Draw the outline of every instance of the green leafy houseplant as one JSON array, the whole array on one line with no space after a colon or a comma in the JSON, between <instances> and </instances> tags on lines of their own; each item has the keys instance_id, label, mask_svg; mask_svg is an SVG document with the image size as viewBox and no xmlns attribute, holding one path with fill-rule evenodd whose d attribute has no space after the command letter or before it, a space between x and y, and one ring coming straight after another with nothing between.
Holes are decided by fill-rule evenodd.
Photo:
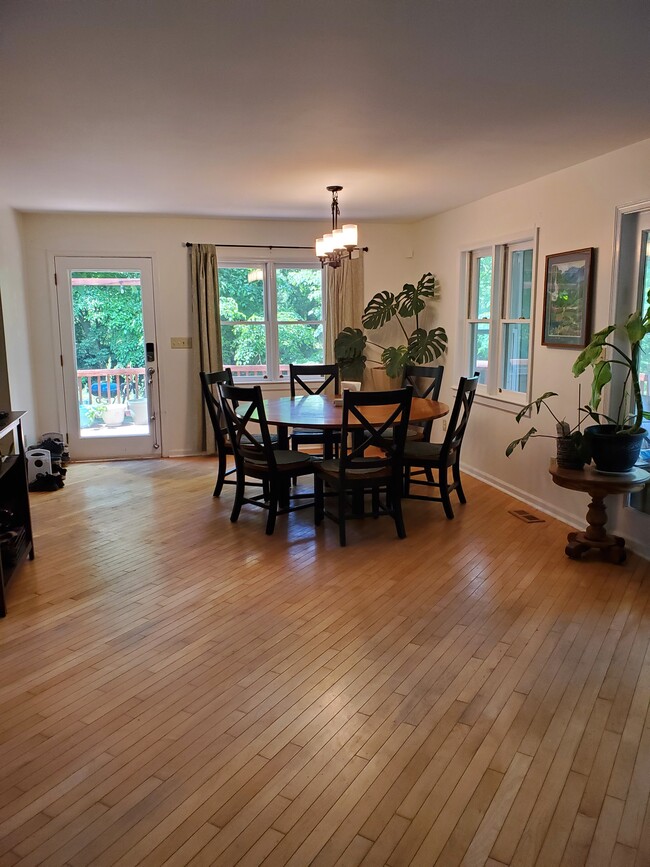
<instances>
[{"instance_id":1,"label":"green leafy houseplant","mask_svg":"<svg viewBox=\"0 0 650 867\"><path fill-rule=\"evenodd\" d=\"M439 296L439 283L431 273L425 273L416 285L406 283L398 294L384 291L375 294L366 305L362 318L363 327L369 331L379 330L393 320L398 323L405 341L396 346L385 346L370 340L361 329L349 327L340 332L335 341L335 355L344 379L361 380L367 363L366 349L369 344L381 351L380 363L389 377L401 377L405 366L411 364L427 364L438 358L446 351L448 340L444 327L436 327L428 330L420 325L420 316L426 309L428 303L433 301ZM404 322L415 317L415 327L409 334Z\"/></svg>"},{"instance_id":2,"label":"green leafy houseplant","mask_svg":"<svg viewBox=\"0 0 650 867\"><path fill-rule=\"evenodd\" d=\"M581 419L575 427L571 428L566 420L560 420L548 403L548 399L558 395L554 392L546 392L521 409L515 418L518 424L526 414L535 409L538 416L543 405L556 422L556 435L546 434L540 434L535 427L531 427L523 436L514 440L508 445L505 453L508 458L518 446L523 450L530 439L534 437L546 437L556 439L557 443L557 455L558 465L568 468L581 469L590 459L590 450L580 429Z\"/></svg>"},{"instance_id":3,"label":"green leafy houseplant","mask_svg":"<svg viewBox=\"0 0 650 867\"><path fill-rule=\"evenodd\" d=\"M639 369L642 352L642 341L650 332L650 293L648 293L648 305L646 311L638 310L629 316L625 323L609 325L594 334L588 346L580 353L572 368L574 376L578 377L588 369L592 368L592 390L590 402L584 409L597 424L585 430L598 469L610 472L623 472L631 468L637 460L646 431L642 426L644 419L650 419L650 414L644 410L639 377ZM608 415L599 411L603 390L613 379L613 365L620 369L622 376L619 400L615 415ZM619 338L618 342L608 338L616 333ZM608 349L612 352L609 358L603 355ZM630 413L631 402L634 408Z\"/></svg>"}]
</instances>

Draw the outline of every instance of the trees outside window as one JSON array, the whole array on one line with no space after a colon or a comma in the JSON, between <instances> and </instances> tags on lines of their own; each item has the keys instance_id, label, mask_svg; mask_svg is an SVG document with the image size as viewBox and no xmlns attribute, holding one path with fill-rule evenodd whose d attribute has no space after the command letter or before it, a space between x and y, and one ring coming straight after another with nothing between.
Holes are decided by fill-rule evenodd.
<instances>
[{"instance_id":1,"label":"trees outside window","mask_svg":"<svg viewBox=\"0 0 650 867\"><path fill-rule=\"evenodd\" d=\"M322 269L303 264L249 263L226 264L219 268L220 313L223 367L231 367L235 379L244 380L266 379L277 380L288 378L288 364L322 364L324 359L323 282Z\"/></svg>"}]
</instances>

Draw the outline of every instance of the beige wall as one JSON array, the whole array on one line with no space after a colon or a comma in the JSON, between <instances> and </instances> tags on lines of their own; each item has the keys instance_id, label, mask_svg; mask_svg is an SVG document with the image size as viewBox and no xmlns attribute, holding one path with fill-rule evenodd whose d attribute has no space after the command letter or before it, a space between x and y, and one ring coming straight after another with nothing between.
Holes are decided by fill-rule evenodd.
<instances>
[{"instance_id":1,"label":"beige wall","mask_svg":"<svg viewBox=\"0 0 650 867\"><path fill-rule=\"evenodd\" d=\"M549 254L592 246L597 248L594 318L594 331L610 322L615 213L617 207L650 200L650 144L648 140L427 220L416 226L414 242L419 270L432 268L440 279L443 287L439 321L449 329L452 349L444 393L452 400L450 387L459 376L468 372L459 349L462 336L460 324L463 311L459 310L461 249L498 239L520 236L521 232L538 227L539 233L532 398L546 391L558 391L560 412L570 421L577 417L578 381L572 377L571 366L577 354L575 350L541 347L541 334L545 256ZM528 428L516 425L513 413L477 404L464 448L463 463L478 475L518 495L525 500L583 525L586 497L554 487L546 470L554 445L551 440L531 440L524 453L518 452L508 459L503 455L507 444ZM611 504L615 524L649 555L649 518ZM583 376L583 403L588 397L589 378ZM554 428L544 421L545 428L551 434Z\"/></svg>"},{"instance_id":2,"label":"beige wall","mask_svg":"<svg viewBox=\"0 0 650 867\"><path fill-rule=\"evenodd\" d=\"M23 236L27 281L27 298L34 339L34 369L40 371L34 386L40 429L63 429L63 415L56 324L55 288L52 277L52 262L55 255L140 255L153 257L155 303L161 401L163 455L194 454L197 439L195 407L200 400L197 377L192 365L192 351L170 350L170 337L191 335L191 305L188 286L188 252L182 242L189 241L200 243L285 244L311 245L324 228L323 222L218 220L214 219L142 216L23 214ZM404 282L415 279L410 225L364 223L360 228L361 242L371 248L365 259L366 295L384 289L399 289ZM222 250L223 254L265 257L265 251ZM309 257L309 251L298 252L282 251L281 256Z\"/></svg>"},{"instance_id":3,"label":"beige wall","mask_svg":"<svg viewBox=\"0 0 650 867\"><path fill-rule=\"evenodd\" d=\"M0 372L0 377L3 381L3 392L7 387L12 410L27 410L29 414L25 421L25 431L27 439L33 442L38 432L32 383L33 379L28 318L24 287L23 262L20 233L20 219L13 210L0 201L0 295L2 303L5 337L5 352L0 357L0 364L4 364L6 356L6 369Z\"/></svg>"}]
</instances>

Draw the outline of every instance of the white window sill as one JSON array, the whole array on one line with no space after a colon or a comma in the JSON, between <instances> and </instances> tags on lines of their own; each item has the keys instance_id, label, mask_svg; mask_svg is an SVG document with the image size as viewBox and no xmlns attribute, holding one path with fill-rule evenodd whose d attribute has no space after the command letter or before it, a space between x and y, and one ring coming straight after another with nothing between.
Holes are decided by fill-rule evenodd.
<instances>
[{"instance_id":1,"label":"white window sill","mask_svg":"<svg viewBox=\"0 0 650 867\"><path fill-rule=\"evenodd\" d=\"M476 391L475 404L490 407L516 415L525 406L530 402L526 395L522 395L520 400L509 396L505 397L498 395L490 395ZM452 389L455 395L457 392L457 386Z\"/></svg>"}]
</instances>

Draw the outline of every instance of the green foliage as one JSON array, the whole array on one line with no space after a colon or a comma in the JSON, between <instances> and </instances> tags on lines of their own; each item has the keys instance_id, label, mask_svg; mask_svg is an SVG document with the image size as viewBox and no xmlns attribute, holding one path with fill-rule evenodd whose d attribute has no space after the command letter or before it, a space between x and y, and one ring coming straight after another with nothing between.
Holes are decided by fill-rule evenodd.
<instances>
[{"instance_id":1,"label":"green foliage","mask_svg":"<svg viewBox=\"0 0 650 867\"><path fill-rule=\"evenodd\" d=\"M367 304L362 317L362 322L365 327L373 330L381 327L391 320L398 312L398 305L397 298L394 294L387 291L383 291L375 295Z\"/></svg>"},{"instance_id":2,"label":"green foliage","mask_svg":"<svg viewBox=\"0 0 650 867\"><path fill-rule=\"evenodd\" d=\"M145 366L144 334L142 322L142 310L141 291L139 286L87 285L79 284L72 287L72 300L77 357L77 368L82 369L93 369L117 367L141 367ZM140 272L85 272L73 272L76 278L110 278L139 279Z\"/></svg>"},{"instance_id":3,"label":"green foliage","mask_svg":"<svg viewBox=\"0 0 650 867\"><path fill-rule=\"evenodd\" d=\"M537 428L532 427L521 437L514 440L507 446L505 453L508 458L518 446L523 450L531 438L538 437L549 437L554 438L567 437L571 440L574 452L582 463L587 463L592 459L585 439L579 428L581 423L580 413L586 410L578 408L579 421L575 428L571 429L566 421L558 419L548 402L550 398L558 396L557 393L548 391L532 401L521 409L515 418L517 424L529 413L535 411L538 416L543 406L547 410L556 422L556 436L539 434Z\"/></svg>"},{"instance_id":4,"label":"green foliage","mask_svg":"<svg viewBox=\"0 0 650 867\"><path fill-rule=\"evenodd\" d=\"M365 350L367 342L367 338L359 328L346 327L339 334L335 340L335 353L343 378L350 380L361 380L365 367L366 359Z\"/></svg>"},{"instance_id":5,"label":"green foliage","mask_svg":"<svg viewBox=\"0 0 650 867\"><path fill-rule=\"evenodd\" d=\"M418 364L428 364L441 355L446 351L448 342L448 337L443 327L437 327L427 332L425 329L418 328L414 331L409 338L408 345L408 359Z\"/></svg>"},{"instance_id":6,"label":"green foliage","mask_svg":"<svg viewBox=\"0 0 650 867\"><path fill-rule=\"evenodd\" d=\"M387 375L391 378L395 378L401 376L404 368L408 363L409 357L409 350L407 346L401 345L396 347L389 347L383 350L381 357L381 361L385 368Z\"/></svg>"},{"instance_id":7,"label":"green foliage","mask_svg":"<svg viewBox=\"0 0 650 867\"><path fill-rule=\"evenodd\" d=\"M406 342L387 347L373 342L381 351L380 360L390 378L397 378L401 376L406 365L430 363L446 351L448 340L444 327L437 327L429 330L420 327L419 316L426 310L428 301L434 301L439 295L439 283L431 273L425 273L416 285L406 283L397 295L387 291L376 293L366 305L361 321L366 329L373 331L381 329L393 320L397 320ZM345 328L338 336L335 343L335 355L342 372L347 375L354 369L354 378L362 379L366 359L364 354L367 340L360 329ZM415 327L411 334L407 332L403 320L415 317Z\"/></svg>"},{"instance_id":8,"label":"green foliage","mask_svg":"<svg viewBox=\"0 0 650 867\"><path fill-rule=\"evenodd\" d=\"M603 418L620 432L637 433L648 416L644 411L639 379L639 371L642 355L642 343L650 332L650 291L648 293L644 310L638 310L631 314L623 325L612 324L594 334L588 346L580 353L572 368L574 376L578 377L590 367L592 371L592 391L590 403L584 410L598 423ZM615 417L598 412L604 387L613 380L613 364L621 366L624 371L624 378L619 406ZM607 339L616 332L621 336L617 343ZM634 403L634 412L629 414L630 392ZM615 354L608 358L602 356L608 347Z\"/></svg>"},{"instance_id":9,"label":"green foliage","mask_svg":"<svg viewBox=\"0 0 650 867\"><path fill-rule=\"evenodd\" d=\"M280 363L323 363L322 297L322 279L319 269L292 268L288 267L275 269L279 356ZM264 324L264 287L263 280L248 282L249 267L224 267L219 269L220 315L222 326L222 358L225 366L266 365L266 328Z\"/></svg>"}]
</instances>

